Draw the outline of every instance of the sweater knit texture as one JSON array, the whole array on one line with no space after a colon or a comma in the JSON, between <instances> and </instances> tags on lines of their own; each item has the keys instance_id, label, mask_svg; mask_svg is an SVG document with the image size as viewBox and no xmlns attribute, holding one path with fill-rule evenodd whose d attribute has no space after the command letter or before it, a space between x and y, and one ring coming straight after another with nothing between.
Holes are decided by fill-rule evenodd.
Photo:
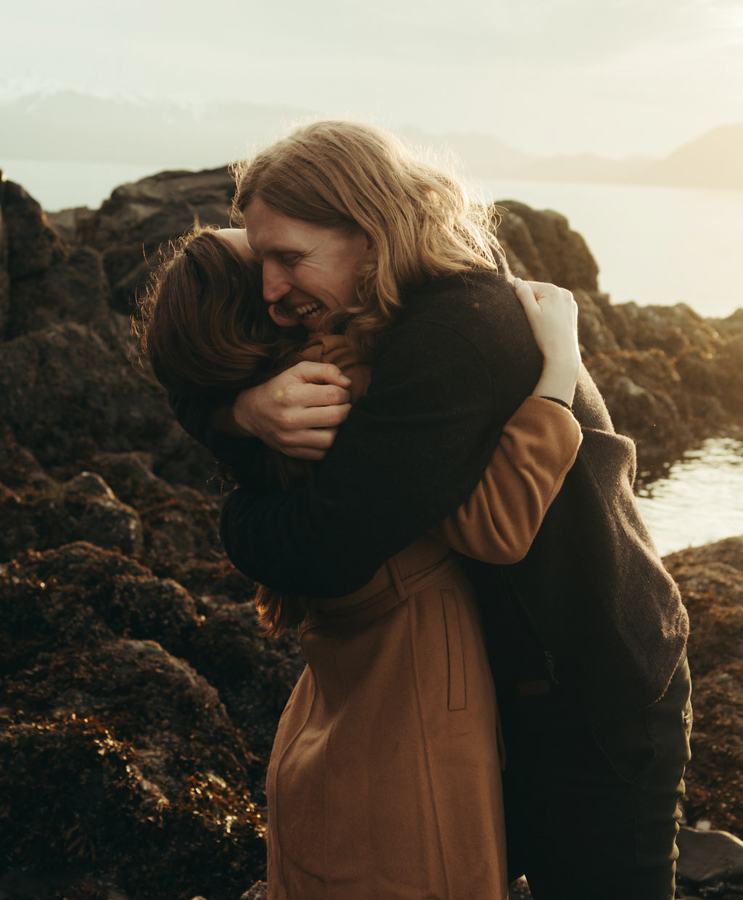
<instances>
[{"instance_id":1,"label":"sweater knit texture","mask_svg":"<svg viewBox=\"0 0 743 900\"><path fill-rule=\"evenodd\" d=\"M378 341L367 394L356 403L329 452L307 483L284 493L268 492L260 485L246 482L228 496L223 509L220 534L234 564L256 580L282 590L319 597L342 596L364 586L384 562L461 505L479 482L508 419L533 389L541 373L542 359L516 294L504 277L490 271L434 280L406 294L400 316ZM663 694L684 650L689 622L676 587L663 565L634 500L635 450L632 440L616 433L597 387L583 368L572 407L583 431L583 445L526 558L511 566L481 565L477 580L481 605L504 589L523 611L552 662L554 675L597 719L648 705ZM199 398L171 398L180 422L219 457L235 464L258 452L255 441L224 436L209 428L210 411L229 396L206 394Z\"/></svg>"}]
</instances>

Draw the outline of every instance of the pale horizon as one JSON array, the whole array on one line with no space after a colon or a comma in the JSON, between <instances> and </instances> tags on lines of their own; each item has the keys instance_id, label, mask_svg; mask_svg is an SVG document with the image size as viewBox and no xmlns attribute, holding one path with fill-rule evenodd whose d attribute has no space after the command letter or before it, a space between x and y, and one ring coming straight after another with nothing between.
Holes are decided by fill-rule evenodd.
<instances>
[{"instance_id":1,"label":"pale horizon","mask_svg":"<svg viewBox=\"0 0 743 900\"><path fill-rule=\"evenodd\" d=\"M437 134L454 131L489 133L522 150L541 155L595 153L613 159L637 155L662 157L713 128L743 120L743 0L609 0L600 7L585 0L538 0L518 6L497 0L461 0L457 3L382 0L371 7L339 0L269 5L225 0L208 15L194 0L95 4L92 0L75 0L61 7L48 0L34 0L3 14L8 40L0 64L0 100L31 92L70 89L102 96L181 101L188 104L241 101L271 107L282 106L319 115L370 119L389 127L413 126Z\"/></svg>"}]
</instances>

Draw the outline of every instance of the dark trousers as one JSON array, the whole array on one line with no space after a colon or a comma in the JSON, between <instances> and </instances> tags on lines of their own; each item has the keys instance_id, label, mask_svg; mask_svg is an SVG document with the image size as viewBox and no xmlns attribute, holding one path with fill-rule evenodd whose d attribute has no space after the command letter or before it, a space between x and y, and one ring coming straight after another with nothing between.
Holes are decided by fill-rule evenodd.
<instances>
[{"instance_id":1,"label":"dark trousers","mask_svg":"<svg viewBox=\"0 0 743 900\"><path fill-rule=\"evenodd\" d=\"M488 583L480 584L472 577L482 599L481 610L497 690L506 750L504 789L510 881L525 873L535 900L670 900L674 897L678 802L684 791L683 774L690 756L691 688L687 661L682 659L664 696L647 708L606 719L601 725L591 721L575 699L564 692L548 657L506 587L494 598Z\"/></svg>"},{"instance_id":2,"label":"dark trousers","mask_svg":"<svg viewBox=\"0 0 743 900\"><path fill-rule=\"evenodd\" d=\"M689 667L683 660L663 698L650 707L593 728L552 684L550 692L514 696L505 704L504 727L507 757L504 776L509 872L514 878L525 873L535 900L673 900L674 895L678 801L684 789L683 774L688 758L691 720Z\"/></svg>"}]
</instances>

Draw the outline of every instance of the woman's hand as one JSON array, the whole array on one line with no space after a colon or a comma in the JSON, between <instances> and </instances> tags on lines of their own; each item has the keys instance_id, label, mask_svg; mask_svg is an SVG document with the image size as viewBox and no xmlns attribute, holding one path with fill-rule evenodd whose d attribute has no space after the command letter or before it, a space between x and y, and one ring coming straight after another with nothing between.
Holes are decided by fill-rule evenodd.
<instances>
[{"instance_id":1,"label":"woman's hand","mask_svg":"<svg viewBox=\"0 0 743 900\"><path fill-rule=\"evenodd\" d=\"M535 337L536 342L544 357L544 362L542 375L533 392L534 396L551 397L572 405L576 383L580 373L581 363L577 329L578 308L571 292L551 284L536 282L526 282L516 278L514 285L517 295L523 306Z\"/></svg>"},{"instance_id":2,"label":"woman's hand","mask_svg":"<svg viewBox=\"0 0 743 900\"><path fill-rule=\"evenodd\" d=\"M281 373L262 385L242 391L238 396L231 410L234 423L241 434L256 437L268 446L292 457L311 460L321 460L335 439L337 428L347 417L351 408L349 390L350 381L335 365L303 361Z\"/></svg>"}]
</instances>

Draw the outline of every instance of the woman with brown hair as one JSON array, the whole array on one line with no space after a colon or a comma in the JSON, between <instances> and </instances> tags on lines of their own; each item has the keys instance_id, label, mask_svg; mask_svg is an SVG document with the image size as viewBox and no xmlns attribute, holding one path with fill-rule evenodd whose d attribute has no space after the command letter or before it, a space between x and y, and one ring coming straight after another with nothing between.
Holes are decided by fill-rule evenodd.
<instances>
[{"instance_id":1,"label":"woman with brown hair","mask_svg":"<svg viewBox=\"0 0 743 900\"><path fill-rule=\"evenodd\" d=\"M250 478L229 496L222 511L221 534L231 560L248 574L278 590L325 598L349 595L369 582L382 565L461 506L481 478L505 425L539 379L543 362L493 236L475 219L457 182L410 157L390 135L352 122L322 122L304 127L261 153L240 171L235 204L262 269L263 293L275 320L327 331L350 313L347 337L371 362L369 389L350 412L337 369L304 361L251 390L175 403L183 424L222 455L257 454L260 441L295 455L324 460L304 483L285 492L267 492ZM688 622L678 591L663 566L633 499L635 452L631 440L616 434L597 387L583 369L573 405L585 435L581 451L524 560L512 565L466 564L477 590L499 697L508 757L504 775L510 873L526 872L535 899L667 900L673 896L677 807L689 753L690 689L685 653ZM245 437L228 437L214 422L215 407L226 404L216 418ZM538 299L557 290L537 285Z\"/></svg>"},{"instance_id":2,"label":"woman with brown hair","mask_svg":"<svg viewBox=\"0 0 743 900\"><path fill-rule=\"evenodd\" d=\"M581 433L569 409L538 394L544 389L563 394L568 405L579 366L574 305L565 295L540 309L525 285L523 292L538 338L546 341L545 371L537 388L510 420L479 486L453 516L386 562L364 589L334 600L309 599L260 588L255 601L266 629L273 633L298 624L307 664L282 717L267 777L269 812L269 896L273 898L375 897L506 898L507 888L495 697L473 595L451 552L451 548L492 562L509 563L522 558L577 452ZM144 308L144 344L159 380L182 391L252 385L300 357L336 366L350 377L353 401L365 394L369 367L358 363L345 335L277 335L253 279L254 267L243 231L203 231L187 237L156 277ZM238 474L273 489L302 481L297 462L270 452L266 467Z\"/></svg>"}]
</instances>

